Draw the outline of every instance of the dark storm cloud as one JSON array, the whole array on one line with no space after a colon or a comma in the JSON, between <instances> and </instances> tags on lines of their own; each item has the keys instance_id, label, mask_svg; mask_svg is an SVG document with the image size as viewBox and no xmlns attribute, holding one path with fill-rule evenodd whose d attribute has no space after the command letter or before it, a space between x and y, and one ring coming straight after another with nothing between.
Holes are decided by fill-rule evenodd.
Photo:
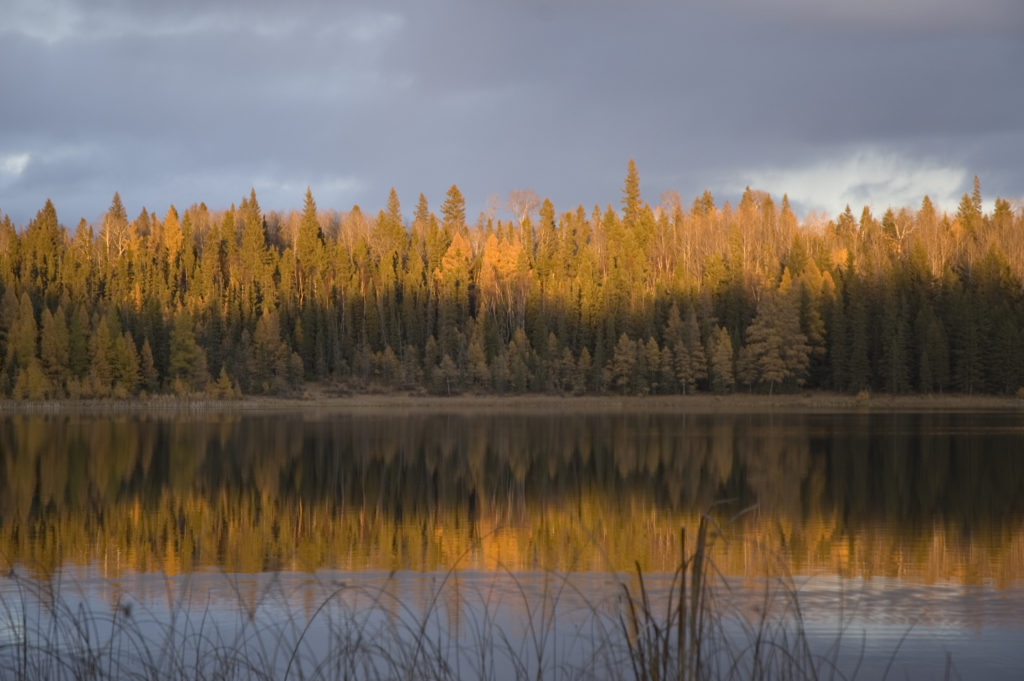
<instances>
[{"instance_id":1,"label":"dark storm cloud","mask_svg":"<svg viewBox=\"0 0 1024 681\"><path fill-rule=\"evenodd\" d=\"M797 205L835 210L846 201L917 202L924 191L947 203L969 187L971 173L980 173L986 191L1015 197L1024 191L1024 173L1009 150L1024 147L1024 81L1017 65L1024 63L1024 14L1017 0L956 3L945 0L847 3L794 0L673 3L590 1L379 3L151 3L15 0L0 31L0 78L9 101L0 114L0 208L23 223L51 196L65 224L98 217L119 190L131 211L204 201L217 208L238 200L254 185L265 209L298 207L308 184L322 207L378 209L394 184L408 211L423 191L436 209L450 183L459 183L475 216L490 195L528 186L553 199L560 210L617 201L628 157L637 158L645 195L653 202L670 187L688 198L709 187L721 198L737 196L748 182L777 193L788 191Z\"/></svg>"}]
</instances>

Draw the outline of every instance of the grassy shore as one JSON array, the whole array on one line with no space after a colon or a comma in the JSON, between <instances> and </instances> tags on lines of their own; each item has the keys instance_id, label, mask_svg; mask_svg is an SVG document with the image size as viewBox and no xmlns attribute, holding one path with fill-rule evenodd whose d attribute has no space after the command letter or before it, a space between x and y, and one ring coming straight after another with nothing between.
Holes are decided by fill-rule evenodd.
<instances>
[{"instance_id":1,"label":"grassy shore","mask_svg":"<svg viewBox=\"0 0 1024 681\"><path fill-rule=\"evenodd\" d=\"M1024 399L1008 396L950 394L898 395L883 394L859 395L824 392L767 395L739 393L727 395L617 396L612 395L582 396L539 394L493 395L462 394L450 397L409 393L345 393L319 384L308 384L301 394L283 397L251 396L228 400L210 398L204 395L180 396L159 395L122 400L102 400L0 401L0 413L51 413L74 412L87 413L193 411L222 411L282 413L293 412L316 413L347 412L531 413L548 414L560 411L578 413L627 413L644 412L710 414L735 414L780 412L803 413L832 413L858 411L984 411L1001 410L1024 411Z\"/></svg>"}]
</instances>

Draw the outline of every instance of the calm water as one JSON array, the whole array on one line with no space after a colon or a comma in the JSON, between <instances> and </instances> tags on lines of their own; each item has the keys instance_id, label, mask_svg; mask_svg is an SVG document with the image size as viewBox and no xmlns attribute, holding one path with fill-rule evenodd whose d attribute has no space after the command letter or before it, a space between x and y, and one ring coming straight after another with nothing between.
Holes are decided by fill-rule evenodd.
<instances>
[{"instance_id":1,"label":"calm water","mask_svg":"<svg viewBox=\"0 0 1024 681\"><path fill-rule=\"evenodd\" d=\"M257 647L268 668L296 675L290 648L268 648L259 618L281 625L313 658L344 630L392 636L392 655L424 656L414 634L424 631L465 666L456 676L576 675L592 676L623 661L597 657L592 648L618 625L614 614L638 564L654 601L666 600L680 556L692 553L699 516L710 515L716 601L724 636L738 636L767 609L790 619L797 603L810 641L844 669L875 679L892 663L890 678L942 677L949 659L962 678L1021 678L1024 666L1024 418L1020 413L970 413L686 415L664 413L405 415L392 412L360 415L70 416L7 415L0 420L0 568L0 659L58 599L67 612L97 612L99 633L115 631L128 619L150 638L195 640L199 630ZM482 642L497 640L508 654L498 655ZM515 668L513 651L534 666Z\"/></svg>"}]
</instances>

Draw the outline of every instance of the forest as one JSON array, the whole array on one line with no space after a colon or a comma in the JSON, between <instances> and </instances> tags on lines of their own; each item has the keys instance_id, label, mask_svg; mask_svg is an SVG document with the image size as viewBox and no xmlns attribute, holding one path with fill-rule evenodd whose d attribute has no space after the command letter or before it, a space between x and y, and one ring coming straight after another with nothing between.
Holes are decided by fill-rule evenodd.
<instances>
[{"instance_id":1,"label":"forest","mask_svg":"<svg viewBox=\"0 0 1024 681\"><path fill-rule=\"evenodd\" d=\"M16 399L117 398L164 393L230 398L245 394L300 394L308 381L336 392L643 394L788 392L804 390L1018 394L1024 384L1024 209L1000 197L986 214L977 177L953 214L939 210L926 195L917 207L890 208L880 216L848 208L835 217L798 220L788 201L748 187L735 207L704 192L687 206L676 192L667 192L655 206L642 197L637 166L631 161L617 202L561 212L530 189L509 193L509 220L497 219L492 210L467 223L465 198L454 184L436 214L421 193L409 219L393 189L376 216L355 206L346 212L320 211L308 189L301 212L263 212L254 191L224 211L202 204L129 218L118 193L98 225L82 219L73 230L61 224L51 200L24 226L0 214L0 395Z\"/></svg>"}]
</instances>

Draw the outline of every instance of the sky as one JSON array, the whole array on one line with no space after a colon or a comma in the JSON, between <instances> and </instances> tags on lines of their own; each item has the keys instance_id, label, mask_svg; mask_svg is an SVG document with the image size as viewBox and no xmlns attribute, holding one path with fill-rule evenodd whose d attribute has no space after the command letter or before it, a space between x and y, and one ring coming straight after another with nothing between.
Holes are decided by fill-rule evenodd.
<instances>
[{"instance_id":1,"label":"sky","mask_svg":"<svg viewBox=\"0 0 1024 681\"><path fill-rule=\"evenodd\" d=\"M264 210L300 209L308 186L321 209L378 211L394 186L408 219L421 192L436 212L453 182L463 191L471 219L491 205L506 218L505 201L511 190L531 189L562 211L618 203L629 158L637 163L643 197L654 206L671 189L687 204L707 188L720 201L737 199L745 186L787 196L799 214L837 215L844 207L917 207L925 194L950 211L978 174L985 200L1024 197L1024 1L1012 0L505 0L330 2L262 0L0 0L0 210L22 226L51 198L64 225L98 220L119 191L131 218L144 207L158 215L202 201L215 210L240 202L253 187Z\"/></svg>"}]
</instances>

